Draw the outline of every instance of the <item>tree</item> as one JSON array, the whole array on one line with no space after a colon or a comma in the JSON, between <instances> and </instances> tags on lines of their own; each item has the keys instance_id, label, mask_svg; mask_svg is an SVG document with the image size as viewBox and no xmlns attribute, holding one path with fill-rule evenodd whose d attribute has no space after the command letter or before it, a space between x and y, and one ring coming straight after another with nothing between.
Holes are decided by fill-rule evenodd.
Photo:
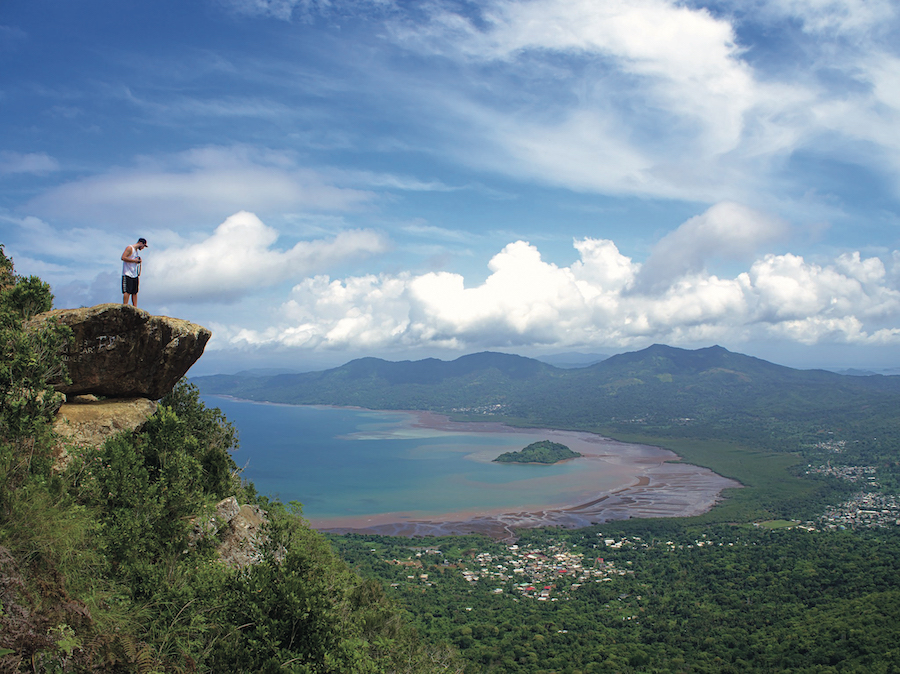
<instances>
[{"instance_id":1,"label":"tree","mask_svg":"<svg viewBox=\"0 0 900 674\"><path fill-rule=\"evenodd\" d=\"M18 486L27 474L33 472L45 473L49 470L50 424L63 398L49 382L66 378L62 349L71 331L50 321L38 328L28 328L25 322L36 314L51 309L53 297L49 285L34 277L22 278L15 274L12 258L8 258L0 244L0 491L7 493Z\"/></svg>"}]
</instances>

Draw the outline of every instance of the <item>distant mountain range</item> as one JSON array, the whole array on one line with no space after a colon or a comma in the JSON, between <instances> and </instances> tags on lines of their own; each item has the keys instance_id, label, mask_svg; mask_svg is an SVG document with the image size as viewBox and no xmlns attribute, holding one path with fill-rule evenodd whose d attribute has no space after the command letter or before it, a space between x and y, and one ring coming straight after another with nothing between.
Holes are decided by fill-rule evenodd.
<instances>
[{"instance_id":1,"label":"distant mountain range","mask_svg":"<svg viewBox=\"0 0 900 674\"><path fill-rule=\"evenodd\" d=\"M880 374L883 375L900 375L900 368L896 367L884 368L876 370L868 369L850 368L830 370L839 374L843 374L857 376L867 376Z\"/></svg>"},{"instance_id":2,"label":"distant mountain range","mask_svg":"<svg viewBox=\"0 0 900 674\"><path fill-rule=\"evenodd\" d=\"M900 407L900 376L849 376L821 370L796 370L715 346L692 351L658 344L639 351L612 356L588 367L566 370L531 358L492 352L474 353L449 362L436 359L396 362L364 357L332 369L312 373L264 375L247 374L206 376L192 379L204 394L221 394L252 400L296 404L321 404L379 409L427 410L475 418L503 418L519 423L581 429L619 428L667 435L728 437L765 444L766 437L816 433L866 422L866 428L884 428L886 433L898 425L897 412Z\"/></svg>"},{"instance_id":3,"label":"distant mountain range","mask_svg":"<svg viewBox=\"0 0 900 674\"><path fill-rule=\"evenodd\" d=\"M565 353L553 354L535 357L535 359L549 364L559 368L570 369L586 367L600 362L610 357L608 354L601 354L573 352L567 352Z\"/></svg>"}]
</instances>

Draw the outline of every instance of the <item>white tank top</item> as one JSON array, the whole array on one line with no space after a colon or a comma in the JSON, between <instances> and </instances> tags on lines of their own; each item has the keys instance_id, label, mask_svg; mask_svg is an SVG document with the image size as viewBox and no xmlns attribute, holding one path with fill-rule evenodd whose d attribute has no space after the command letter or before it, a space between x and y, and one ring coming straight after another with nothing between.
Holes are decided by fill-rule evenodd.
<instances>
[{"instance_id":1,"label":"white tank top","mask_svg":"<svg viewBox=\"0 0 900 674\"><path fill-rule=\"evenodd\" d=\"M123 275L134 278L138 277L140 273L140 263L123 261ZM128 249L132 252L127 256L133 258L137 256L134 246L129 246Z\"/></svg>"}]
</instances>

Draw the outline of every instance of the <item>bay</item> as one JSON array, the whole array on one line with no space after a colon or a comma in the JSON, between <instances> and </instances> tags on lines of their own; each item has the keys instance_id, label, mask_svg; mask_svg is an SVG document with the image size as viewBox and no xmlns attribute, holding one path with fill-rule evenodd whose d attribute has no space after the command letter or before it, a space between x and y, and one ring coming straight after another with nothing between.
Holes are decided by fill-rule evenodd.
<instances>
[{"instance_id":1,"label":"bay","mask_svg":"<svg viewBox=\"0 0 900 674\"><path fill-rule=\"evenodd\" d=\"M603 493L635 484L636 479L659 454L657 448L619 443L592 434L541 429L514 429L496 424L455 424L426 414L312 406L297 406L251 402L216 396L201 396L207 406L218 407L240 432L240 447L233 458L260 493L285 501L301 501L304 515L318 528L378 516L401 520L416 517L443 517L540 509L583 503ZM585 456L555 465L498 464L491 461L501 453L520 450L532 442L547 439L560 442Z\"/></svg>"}]
</instances>

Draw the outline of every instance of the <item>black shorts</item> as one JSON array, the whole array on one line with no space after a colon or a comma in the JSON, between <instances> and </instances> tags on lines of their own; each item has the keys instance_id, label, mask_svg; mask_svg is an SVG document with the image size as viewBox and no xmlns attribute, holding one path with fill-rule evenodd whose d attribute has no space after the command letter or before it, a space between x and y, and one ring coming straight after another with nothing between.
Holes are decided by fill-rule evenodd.
<instances>
[{"instance_id":1,"label":"black shorts","mask_svg":"<svg viewBox=\"0 0 900 674\"><path fill-rule=\"evenodd\" d=\"M131 277L124 275L122 277L122 290L123 294L135 295L138 293L139 281L138 277Z\"/></svg>"}]
</instances>

